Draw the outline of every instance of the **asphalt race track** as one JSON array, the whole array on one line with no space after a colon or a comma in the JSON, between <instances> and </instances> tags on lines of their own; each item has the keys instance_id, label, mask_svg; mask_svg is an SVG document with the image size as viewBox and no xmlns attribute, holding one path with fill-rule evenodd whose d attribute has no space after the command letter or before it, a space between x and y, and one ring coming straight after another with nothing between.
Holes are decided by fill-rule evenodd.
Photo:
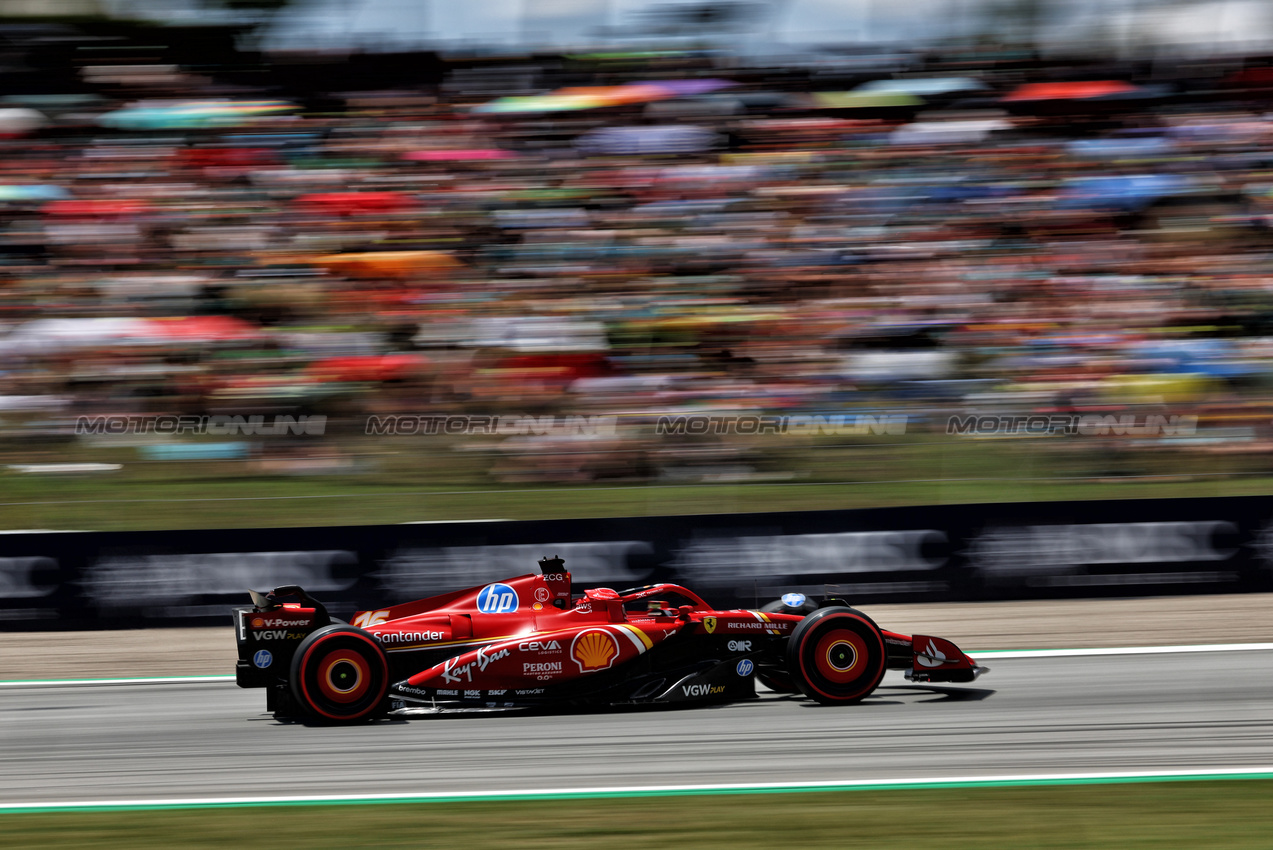
<instances>
[{"instance_id":1,"label":"asphalt race track","mask_svg":"<svg viewBox=\"0 0 1273 850\"><path fill-rule=\"evenodd\" d=\"M496 715L427 717L334 728L280 723L264 712L263 692L240 690L231 683L28 686L0 689L0 804L212 797L340 795L423 795L446 792L713 784L856 781L1056 773L1209 769L1266 769L1273 764L1273 650L986 660L993 671L973 685L926 690L890 672L878 694L857 707L831 708L767 693L758 701L715 708L552 716Z\"/></svg>"}]
</instances>

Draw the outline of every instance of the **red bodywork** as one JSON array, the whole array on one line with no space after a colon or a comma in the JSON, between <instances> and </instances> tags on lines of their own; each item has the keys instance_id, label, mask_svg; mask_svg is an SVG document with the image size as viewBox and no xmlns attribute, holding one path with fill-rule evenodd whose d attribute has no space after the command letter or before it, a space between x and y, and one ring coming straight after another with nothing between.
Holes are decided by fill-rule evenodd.
<instances>
[{"instance_id":1,"label":"red bodywork","mask_svg":"<svg viewBox=\"0 0 1273 850\"><path fill-rule=\"evenodd\" d=\"M577 596L559 559L544 559L541 572L380 609L357 612L349 624L330 618L324 606L297 587L278 588L271 595L253 593L254 607L237 609L239 658L235 676L240 686L269 688L266 704L278 714L303 714L326 721L353 722L392 708L511 707L530 705L591 706L738 700L755 697L755 680L778 692L800 693L825 704L850 704L869 696L888 669L904 669L909 680L925 682L969 682L985 671L947 639L921 635L913 637L880 628L869 616L830 599L822 608L802 597L769 606L775 610L716 610L690 589L664 583L622 592L596 587ZM300 598L300 605L282 601L289 596Z\"/></svg>"}]
</instances>

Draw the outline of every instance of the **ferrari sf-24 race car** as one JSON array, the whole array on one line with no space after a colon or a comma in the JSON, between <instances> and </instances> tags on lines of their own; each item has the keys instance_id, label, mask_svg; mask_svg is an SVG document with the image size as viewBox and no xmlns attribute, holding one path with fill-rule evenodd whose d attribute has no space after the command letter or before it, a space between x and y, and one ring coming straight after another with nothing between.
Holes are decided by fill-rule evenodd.
<instances>
[{"instance_id":1,"label":"ferrari sf-24 race car","mask_svg":"<svg viewBox=\"0 0 1273 850\"><path fill-rule=\"evenodd\" d=\"M574 596L570 574L559 557L540 560L540 572L376 610L358 612L350 624L330 617L325 606L297 586L279 587L268 593L250 592L254 604L233 609L238 651L236 682L242 688L265 688L267 709L279 717L298 717L326 723L355 722L393 712L406 715L456 709L617 706L643 704L707 704L755 698L755 680L777 692L800 693L822 704L856 704L874 691L888 669L904 669L912 682L968 683L985 671L950 641L935 636L909 636L882 629L867 615L831 598L820 605L800 594L790 594L760 610L716 610L686 587L659 583L622 592L598 587Z\"/></svg>"}]
</instances>

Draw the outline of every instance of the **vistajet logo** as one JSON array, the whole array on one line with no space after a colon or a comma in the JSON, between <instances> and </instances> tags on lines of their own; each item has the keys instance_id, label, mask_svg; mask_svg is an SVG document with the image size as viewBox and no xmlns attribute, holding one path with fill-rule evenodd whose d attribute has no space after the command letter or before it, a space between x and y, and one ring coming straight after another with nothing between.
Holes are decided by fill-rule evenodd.
<instances>
[{"instance_id":1,"label":"vistajet logo","mask_svg":"<svg viewBox=\"0 0 1273 850\"><path fill-rule=\"evenodd\" d=\"M324 415L297 416L225 415L204 416L203 415L137 415L81 416L76 419L75 434L84 436L137 434L242 436L295 435L323 436L328 418Z\"/></svg>"},{"instance_id":2,"label":"vistajet logo","mask_svg":"<svg viewBox=\"0 0 1273 850\"><path fill-rule=\"evenodd\" d=\"M898 435L905 434L908 416L904 415L781 415L693 415L660 416L656 423L656 435L714 435L727 434L750 435L772 434L804 436L843 436Z\"/></svg>"},{"instance_id":3,"label":"vistajet logo","mask_svg":"<svg viewBox=\"0 0 1273 850\"><path fill-rule=\"evenodd\" d=\"M367 436L431 436L442 435L457 436L480 435L515 436L614 436L617 430L617 416L531 416L522 414L506 415L448 415L398 414L368 417L364 432Z\"/></svg>"},{"instance_id":4,"label":"vistajet logo","mask_svg":"<svg viewBox=\"0 0 1273 850\"><path fill-rule=\"evenodd\" d=\"M947 435L980 436L997 436L1012 435L1045 436L1054 435L1163 437L1172 436L1193 436L1196 432L1198 416L1194 415L1175 415L1153 414L1144 415L1053 414L1049 415L983 415L953 416L948 419L946 431Z\"/></svg>"}]
</instances>

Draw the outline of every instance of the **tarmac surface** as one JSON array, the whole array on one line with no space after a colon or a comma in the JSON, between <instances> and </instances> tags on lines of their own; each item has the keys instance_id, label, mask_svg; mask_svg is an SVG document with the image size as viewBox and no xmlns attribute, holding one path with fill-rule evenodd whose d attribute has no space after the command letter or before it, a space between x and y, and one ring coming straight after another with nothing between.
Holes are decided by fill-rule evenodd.
<instances>
[{"instance_id":1,"label":"tarmac surface","mask_svg":"<svg viewBox=\"0 0 1273 850\"><path fill-rule=\"evenodd\" d=\"M312 795L423 795L437 793L664 786L674 784L824 782L1118 771L1269 769L1273 762L1273 679L1263 674L1273 662L1273 651L1251 650L1105 656L987 659L992 671L969 686L930 688L909 685L894 671L875 695L856 707L821 707L804 700L767 694L758 700L719 707L566 715L493 714L395 719L348 727L321 727L279 722L265 712L262 692L237 689L232 683L10 686L0 692L0 725L4 730L0 794L2 804Z\"/></svg>"}]
</instances>

